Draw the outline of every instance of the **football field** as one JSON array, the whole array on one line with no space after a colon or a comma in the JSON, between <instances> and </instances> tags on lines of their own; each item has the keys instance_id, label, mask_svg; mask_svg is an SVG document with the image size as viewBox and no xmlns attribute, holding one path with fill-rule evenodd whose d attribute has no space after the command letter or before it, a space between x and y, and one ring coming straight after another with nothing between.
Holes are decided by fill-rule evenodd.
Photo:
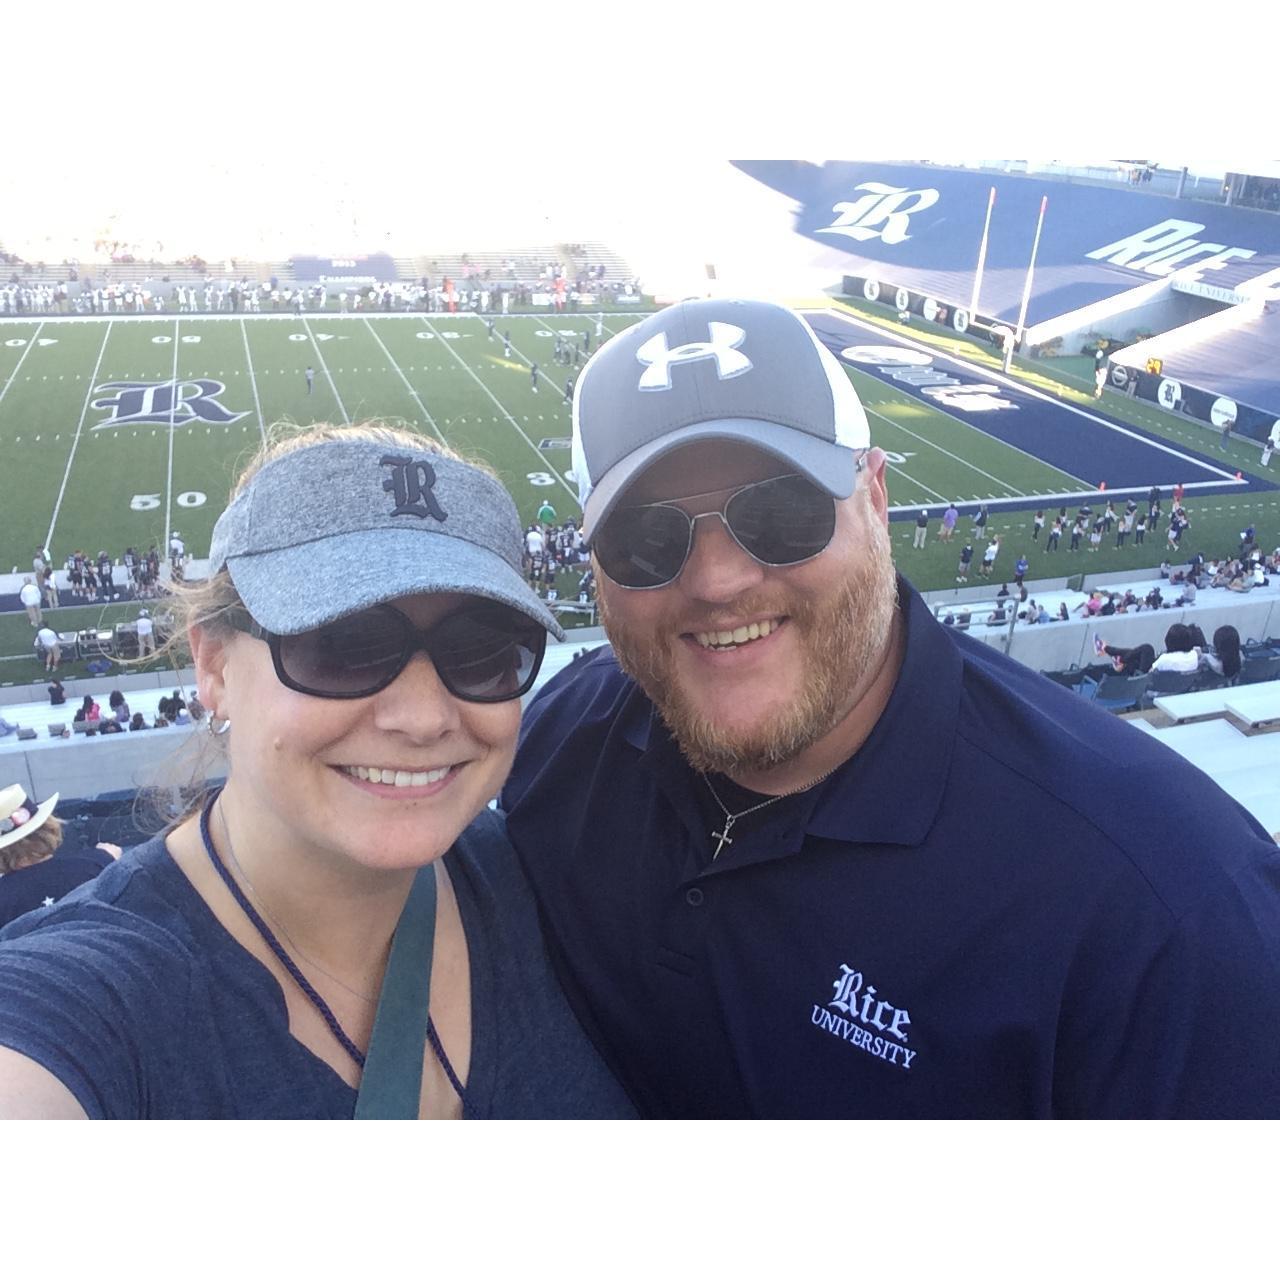
<instances>
[{"instance_id":1,"label":"football field","mask_svg":"<svg viewBox=\"0 0 1280 1280\"><path fill-rule=\"evenodd\" d=\"M339 423L378 418L403 422L493 466L514 496L526 522L546 498L562 517L577 513L576 489L564 474L570 467L570 417L564 382L578 371L554 362L555 329L570 343L598 345L596 316L496 317L494 337L476 316L372 314L340 317L188 317L37 321L0 324L0 436L6 496L0 539L0 569L29 567L34 546L44 543L58 565L76 548L92 555L105 548L117 561L126 547L165 547L170 533L178 530L194 557L206 556L214 522L223 508L232 478L274 422ZM633 319L611 314L602 321L605 340ZM540 365L535 392L529 369L533 361ZM505 332L510 331L511 356L504 354Z\"/></svg>"}]
</instances>

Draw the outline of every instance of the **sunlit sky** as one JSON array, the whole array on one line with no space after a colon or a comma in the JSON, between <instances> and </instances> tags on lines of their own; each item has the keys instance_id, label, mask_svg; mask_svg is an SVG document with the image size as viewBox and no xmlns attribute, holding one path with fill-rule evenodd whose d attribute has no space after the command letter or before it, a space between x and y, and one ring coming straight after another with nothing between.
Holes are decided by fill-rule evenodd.
<instances>
[{"instance_id":1,"label":"sunlit sky","mask_svg":"<svg viewBox=\"0 0 1280 1280\"><path fill-rule=\"evenodd\" d=\"M760 229L741 222L729 157L887 159L1036 156L1081 162L1114 156L1148 157L1207 173L1272 166L1267 79L1233 37L1227 83L1141 53L1160 30L1166 43L1178 27L1171 8L1156 29L1146 6L1109 4L1105 25L963 7L832 5L617 3L440 5L219 3L125 2L111 6L57 7L4 17L4 146L0 150L0 243L58 246L112 232L163 254L278 258L296 252L445 251L597 240L618 248L647 280L751 252ZM1232 1L1214 8L1214 30L1229 28Z\"/></svg>"}]
</instances>

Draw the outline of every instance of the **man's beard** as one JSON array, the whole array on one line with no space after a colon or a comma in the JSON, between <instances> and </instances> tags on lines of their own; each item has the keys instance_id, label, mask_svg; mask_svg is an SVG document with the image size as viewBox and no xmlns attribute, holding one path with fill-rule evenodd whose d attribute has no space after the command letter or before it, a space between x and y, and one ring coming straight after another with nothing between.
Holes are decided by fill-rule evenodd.
<instances>
[{"instance_id":1,"label":"man's beard","mask_svg":"<svg viewBox=\"0 0 1280 1280\"><path fill-rule=\"evenodd\" d=\"M869 683L887 653L897 602L896 580L887 530L875 519L869 521L862 555L840 587L817 600L788 600L783 610L763 598L734 601L735 615L748 617L784 611L799 633L804 668L802 688L792 704L766 717L760 727L740 732L718 724L698 711L677 677L674 647L682 641L671 629L653 635L626 626L609 607L607 591L599 596L602 619L620 666L639 683L656 707L693 769L725 774L766 772L793 760L834 728L854 706L855 694Z\"/></svg>"}]
</instances>

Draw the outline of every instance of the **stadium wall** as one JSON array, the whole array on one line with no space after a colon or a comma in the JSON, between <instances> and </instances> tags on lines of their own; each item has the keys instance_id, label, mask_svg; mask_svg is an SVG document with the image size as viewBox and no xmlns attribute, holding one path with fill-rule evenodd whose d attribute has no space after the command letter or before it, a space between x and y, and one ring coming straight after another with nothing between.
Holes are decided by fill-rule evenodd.
<instances>
[{"instance_id":1,"label":"stadium wall","mask_svg":"<svg viewBox=\"0 0 1280 1280\"><path fill-rule=\"evenodd\" d=\"M7 778L21 782L30 795L47 796L57 792L62 798L89 798L113 791L132 791L144 788L174 788L226 776L221 762L198 771L194 766L198 755L196 748L203 738L202 728L172 726L164 729L79 739L20 752L6 752L4 758Z\"/></svg>"},{"instance_id":2,"label":"stadium wall","mask_svg":"<svg viewBox=\"0 0 1280 1280\"><path fill-rule=\"evenodd\" d=\"M1273 636L1280 627L1280 608L1272 599L1244 604L1234 601L1224 606L1209 604L1114 615L1102 620L1107 643L1126 648L1143 643L1152 644L1158 654L1164 650L1164 636L1174 623L1197 624L1208 637L1217 627L1228 624L1236 627L1243 641ZM1092 641L1101 624L1098 619L1085 619L1014 629L1009 655L1036 671L1061 670L1073 665L1084 667L1097 662ZM1008 632L993 628L969 633L982 642L1004 651Z\"/></svg>"},{"instance_id":3,"label":"stadium wall","mask_svg":"<svg viewBox=\"0 0 1280 1280\"><path fill-rule=\"evenodd\" d=\"M1106 337L1125 342L1132 342L1147 334L1160 333L1196 322L1221 310L1220 304L1175 291L1166 279L1042 323L1027 330L1025 340L1030 354L1056 340L1062 355L1077 354L1094 338Z\"/></svg>"},{"instance_id":4,"label":"stadium wall","mask_svg":"<svg viewBox=\"0 0 1280 1280\"><path fill-rule=\"evenodd\" d=\"M1164 332L1115 353L1109 364L1110 386L1200 421L1220 430L1229 419L1235 435L1261 443L1266 440L1277 418L1275 406L1252 405L1223 394L1220 388L1193 384L1178 378L1176 368L1178 351L1227 334L1244 324L1259 317L1267 303L1260 298L1212 314L1172 331ZM1147 372L1146 365L1150 358L1160 359L1167 368L1156 374Z\"/></svg>"}]
</instances>

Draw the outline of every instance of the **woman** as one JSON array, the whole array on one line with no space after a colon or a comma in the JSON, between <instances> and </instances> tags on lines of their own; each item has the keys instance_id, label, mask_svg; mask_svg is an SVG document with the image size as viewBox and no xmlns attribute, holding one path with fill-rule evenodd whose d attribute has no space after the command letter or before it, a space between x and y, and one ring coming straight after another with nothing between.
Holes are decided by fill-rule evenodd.
<instances>
[{"instance_id":1,"label":"woman","mask_svg":"<svg viewBox=\"0 0 1280 1280\"><path fill-rule=\"evenodd\" d=\"M121 724L127 724L130 718L130 712L127 701L119 690L113 690L109 697L109 706L115 720Z\"/></svg>"},{"instance_id":2,"label":"woman","mask_svg":"<svg viewBox=\"0 0 1280 1280\"><path fill-rule=\"evenodd\" d=\"M0 789L0 927L31 911L45 909L80 885L94 878L122 852L116 845L100 844L93 850L63 850L63 826L53 812L60 796L56 793L42 805L31 804L20 785L16 784Z\"/></svg>"},{"instance_id":3,"label":"woman","mask_svg":"<svg viewBox=\"0 0 1280 1280\"><path fill-rule=\"evenodd\" d=\"M1212 637L1213 646L1212 651L1202 652L1200 660L1201 669L1207 669L1231 682L1238 676L1242 665L1240 638L1236 627L1225 625L1216 629Z\"/></svg>"},{"instance_id":4,"label":"woman","mask_svg":"<svg viewBox=\"0 0 1280 1280\"><path fill-rule=\"evenodd\" d=\"M1144 643L1131 648L1123 648L1104 644L1099 638L1095 636L1095 650L1098 655L1111 657L1113 668L1116 673L1128 676L1145 674L1151 670L1156 659L1153 645Z\"/></svg>"},{"instance_id":5,"label":"woman","mask_svg":"<svg viewBox=\"0 0 1280 1280\"><path fill-rule=\"evenodd\" d=\"M352 1118L397 924L431 890L437 895L416 996L430 995L430 1017L399 1069L412 1071L411 1113L429 1117L632 1115L630 1106L579 1029L550 972L532 903L498 816L488 809L514 758L522 695L531 687L553 619L520 578L521 531L515 506L495 478L411 432L371 426L316 429L266 449L241 477L213 533L209 580L179 593L207 725L227 747L229 780L163 836L135 849L79 896L0 934L0 1073L0 1114Z\"/></svg>"}]
</instances>

